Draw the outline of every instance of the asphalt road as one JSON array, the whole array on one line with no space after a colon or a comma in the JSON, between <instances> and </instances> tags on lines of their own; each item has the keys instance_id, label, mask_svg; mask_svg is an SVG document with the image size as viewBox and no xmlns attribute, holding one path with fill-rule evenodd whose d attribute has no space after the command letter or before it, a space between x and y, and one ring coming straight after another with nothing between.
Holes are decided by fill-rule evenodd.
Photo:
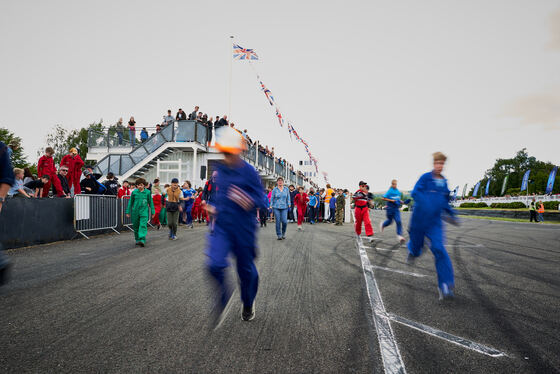
<instances>
[{"instance_id":1,"label":"asphalt road","mask_svg":"<svg viewBox=\"0 0 560 374\"><path fill-rule=\"evenodd\" d=\"M272 225L262 230L259 241L260 286L256 304L256 319L251 322L240 321L240 302L228 315L222 326L215 331L210 328L211 289L204 268L205 225L192 230L181 227L178 241L167 240L165 231L149 230L147 248L135 247L131 233L115 234L10 251L15 267L12 282L0 289L0 372L69 372L310 373L361 373L384 372L384 367L358 249L351 225L337 227L327 224L316 224L299 233L290 224L286 241L276 241ZM506 355L491 357L396 322L391 323L407 373L469 372L492 373L537 373L560 372L560 316L560 227L464 219L462 226L448 229L448 248L455 268L457 298L451 302L438 302L432 254L428 251L412 267L405 263L406 251L397 244L393 226L380 235L377 228L383 212L374 212L373 218L378 239L367 251L385 308L388 313L497 349Z\"/></svg>"}]
</instances>

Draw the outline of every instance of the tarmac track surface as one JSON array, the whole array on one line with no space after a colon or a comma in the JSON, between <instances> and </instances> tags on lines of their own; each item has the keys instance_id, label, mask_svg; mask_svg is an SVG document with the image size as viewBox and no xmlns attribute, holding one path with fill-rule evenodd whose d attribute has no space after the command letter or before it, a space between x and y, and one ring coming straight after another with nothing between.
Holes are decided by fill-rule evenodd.
<instances>
[{"instance_id":1,"label":"tarmac track surface","mask_svg":"<svg viewBox=\"0 0 560 374\"><path fill-rule=\"evenodd\" d=\"M240 302L230 311L220 329L210 329L211 289L204 267L205 225L191 230L180 226L178 241L168 241L166 230L149 230L147 248L135 247L130 232L10 251L15 265L12 282L0 289L0 372L137 372L248 373L357 373L385 372L380 347L357 243L351 224L340 227L327 224L307 225L301 233L290 223L286 241L277 241L271 224L260 233L258 267L261 276L254 322L240 321ZM378 211L372 214L377 241L364 247L387 314L442 331L504 352L498 357L488 356L400 323L390 322L407 373L545 373L560 372L560 227L465 219L462 226L448 228L447 243L456 274L456 299L450 302L438 302L433 257L429 250L411 266L406 264L406 250L397 244L394 225L379 234L378 225L385 215Z\"/></svg>"}]
</instances>

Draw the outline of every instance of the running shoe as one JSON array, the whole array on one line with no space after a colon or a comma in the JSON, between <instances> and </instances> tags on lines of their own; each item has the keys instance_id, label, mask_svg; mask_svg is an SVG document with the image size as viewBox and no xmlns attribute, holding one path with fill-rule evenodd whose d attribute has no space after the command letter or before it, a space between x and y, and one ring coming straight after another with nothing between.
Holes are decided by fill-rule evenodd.
<instances>
[{"instance_id":1,"label":"running shoe","mask_svg":"<svg viewBox=\"0 0 560 374\"><path fill-rule=\"evenodd\" d=\"M282 240L282 237L277 237L277 240Z\"/></svg>"},{"instance_id":2,"label":"running shoe","mask_svg":"<svg viewBox=\"0 0 560 374\"><path fill-rule=\"evenodd\" d=\"M453 291L452 288L448 287L448 285L444 283L440 289L438 286L439 300L449 300L454 299L455 296Z\"/></svg>"},{"instance_id":3,"label":"running shoe","mask_svg":"<svg viewBox=\"0 0 560 374\"><path fill-rule=\"evenodd\" d=\"M242 309L242 320L245 321L252 321L255 317L255 303L253 302L252 306L248 307L245 307L245 305Z\"/></svg>"},{"instance_id":4,"label":"running shoe","mask_svg":"<svg viewBox=\"0 0 560 374\"><path fill-rule=\"evenodd\" d=\"M173 235L172 240L177 240L177 236L175 235Z\"/></svg>"},{"instance_id":5,"label":"running shoe","mask_svg":"<svg viewBox=\"0 0 560 374\"><path fill-rule=\"evenodd\" d=\"M412 266L414 265L417 257L415 256L413 256L409 253L408 253L406 261L407 265Z\"/></svg>"},{"instance_id":6,"label":"running shoe","mask_svg":"<svg viewBox=\"0 0 560 374\"><path fill-rule=\"evenodd\" d=\"M282 236L282 240L285 240L287 238L284 236Z\"/></svg>"},{"instance_id":7,"label":"running shoe","mask_svg":"<svg viewBox=\"0 0 560 374\"><path fill-rule=\"evenodd\" d=\"M141 247L145 247L145 243L143 242L138 242L138 245Z\"/></svg>"},{"instance_id":8,"label":"running shoe","mask_svg":"<svg viewBox=\"0 0 560 374\"><path fill-rule=\"evenodd\" d=\"M402 246L406 241L406 239L401 235L397 235L397 239Z\"/></svg>"},{"instance_id":9,"label":"running shoe","mask_svg":"<svg viewBox=\"0 0 560 374\"><path fill-rule=\"evenodd\" d=\"M299 231L303 230L302 229L301 225L300 227L299 225L297 229L299 230L297 231Z\"/></svg>"}]
</instances>

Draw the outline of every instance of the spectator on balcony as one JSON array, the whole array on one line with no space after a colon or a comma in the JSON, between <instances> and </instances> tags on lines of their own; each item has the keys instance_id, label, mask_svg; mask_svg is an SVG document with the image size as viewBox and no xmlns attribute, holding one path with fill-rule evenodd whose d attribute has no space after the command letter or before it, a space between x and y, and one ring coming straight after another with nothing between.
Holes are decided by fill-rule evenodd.
<instances>
[{"instance_id":1,"label":"spectator on balcony","mask_svg":"<svg viewBox=\"0 0 560 374\"><path fill-rule=\"evenodd\" d=\"M207 124L208 122L208 116L207 114L203 114L202 117L202 123Z\"/></svg>"},{"instance_id":2,"label":"spectator on balcony","mask_svg":"<svg viewBox=\"0 0 560 374\"><path fill-rule=\"evenodd\" d=\"M49 182L49 177L48 175L44 175L39 179L31 180L24 184L24 186L28 188L32 191L33 191L33 196L37 198L41 197L43 186ZM25 178L24 181L25 182Z\"/></svg>"},{"instance_id":3,"label":"spectator on balcony","mask_svg":"<svg viewBox=\"0 0 560 374\"><path fill-rule=\"evenodd\" d=\"M130 117L130 119L128 123L129 135L130 141L132 146L133 146L134 148L136 139L135 137L136 131L136 127L135 129L136 122L134 119L134 117Z\"/></svg>"},{"instance_id":4,"label":"spectator on balcony","mask_svg":"<svg viewBox=\"0 0 560 374\"><path fill-rule=\"evenodd\" d=\"M122 186L118 191L118 195L117 195L119 199L124 197L125 196L130 196L131 194L131 192L129 186L129 182L125 180L125 182L124 180Z\"/></svg>"},{"instance_id":5,"label":"spectator on balcony","mask_svg":"<svg viewBox=\"0 0 560 374\"><path fill-rule=\"evenodd\" d=\"M227 119L227 115L224 115L223 117L216 121L217 122L214 124L216 132L219 128L230 125ZM219 118L218 116L217 118Z\"/></svg>"},{"instance_id":6,"label":"spectator on balcony","mask_svg":"<svg viewBox=\"0 0 560 374\"><path fill-rule=\"evenodd\" d=\"M59 169L57 176L60 182L61 188L57 195L60 197L70 198L71 196L70 189L70 185L67 176L69 172L69 167L65 165L61 165Z\"/></svg>"},{"instance_id":7,"label":"spectator on balcony","mask_svg":"<svg viewBox=\"0 0 560 374\"><path fill-rule=\"evenodd\" d=\"M35 177L34 179L33 175L28 167L27 167L23 169L24 171L24 181L23 179L24 185L31 181L35 180Z\"/></svg>"},{"instance_id":8,"label":"spectator on balcony","mask_svg":"<svg viewBox=\"0 0 560 374\"><path fill-rule=\"evenodd\" d=\"M212 139L213 133L212 135L213 125L213 119L211 116L206 123L208 136L207 135L208 142L208 146L210 146Z\"/></svg>"},{"instance_id":9,"label":"spectator on balcony","mask_svg":"<svg viewBox=\"0 0 560 374\"><path fill-rule=\"evenodd\" d=\"M199 113L199 106L195 106L193 112L190 113L188 117L189 120L197 120Z\"/></svg>"},{"instance_id":10,"label":"spectator on balcony","mask_svg":"<svg viewBox=\"0 0 560 374\"><path fill-rule=\"evenodd\" d=\"M164 121L163 120L163 125L164 127L172 124L175 120L175 119L172 115L172 113L170 109L167 111L167 115L163 117Z\"/></svg>"},{"instance_id":11,"label":"spectator on balcony","mask_svg":"<svg viewBox=\"0 0 560 374\"><path fill-rule=\"evenodd\" d=\"M161 132L161 128L162 129L160 124L156 124L156 133L157 133Z\"/></svg>"},{"instance_id":12,"label":"spectator on balcony","mask_svg":"<svg viewBox=\"0 0 560 374\"><path fill-rule=\"evenodd\" d=\"M115 126L118 139L118 144L119 146L123 144L124 132L123 120L121 116L117 122Z\"/></svg>"},{"instance_id":13,"label":"spectator on balcony","mask_svg":"<svg viewBox=\"0 0 560 374\"><path fill-rule=\"evenodd\" d=\"M203 119L201 111L200 113L199 111L195 119L195 120L200 123L203 123Z\"/></svg>"},{"instance_id":14,"label":"spectator on balcony","mask_svg":"<svg viewBox=\"0 0 560 374\"><path fill-rule=\"evenodd\" d=\"M84 194L97 194L99 190L99 185L93 174L90 170L91 169L86 169L84 172L84 179L80 182L81 190L82 190Z\"/></svg>"},{"instance_id":15,"label":"spectator on balcony","mask_svg":"<svg viewBox=\"0 0 560 374\"><path fill-rule=\"evenodd\" d=\"M140 139L142 143L144 143L148 140L149 136L147 131L145 127L143 127L140 134Z\"/></svg>"},{"instance_id":16,"label":"spectator on balcony","mask_svg":"<svg viewBox=\"0 0 560 374\"><path fill-rule=\"evenodd\" d=\"M103 195L118 196L119 190L119 186L117 178L116 178L112 172L107 173L107 178L103 183L106 189Z\"/></svg>"},{"instance_id":17,"label":"spectator on balcony","mask_svg":"<svg viewBox=\"0 0 560 374\"><path fill-rule=\"evenodd\" d=\"M186 114L180 107L176 115L176 120L178 121L182 120L186 120L187 118Z\"/></svg>"},{"instance_id":18,"label":"spectator on balcony","mask_svg":"<svg viewBox=\"0 0 560 374\"><path fill-rule=\"evenodd\" d=\"M22 169L18 168L14 168L13 173L15 177L14 183L11 187L8 192L8 197L12 197L33 198L33 191L30 189L24 186L23 181L23 177L24 173Z\"/></svg>"}]
</instances>

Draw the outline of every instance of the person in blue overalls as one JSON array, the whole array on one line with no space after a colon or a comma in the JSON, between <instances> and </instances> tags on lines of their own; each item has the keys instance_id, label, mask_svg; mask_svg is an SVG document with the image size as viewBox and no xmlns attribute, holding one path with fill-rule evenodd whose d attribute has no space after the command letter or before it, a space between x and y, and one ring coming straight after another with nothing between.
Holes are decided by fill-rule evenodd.
<instances>
[{"instance_id":1,"label":"person in blue overalls","mask_svg":"<svg viewBox=\"0 0 560 374\"><path fill-rule=\"evenodd\" d=\"M193 228L192 215L192 209L195 198L196 191L192 187L190 181L186 181L183 185L182 192L184 200L183 205L183 217L182 222L191 228Z\"/></svg>"},{"instance_id":2,"label":"person in blue overalls","mask_svg":"<svg viewBox=\"0 0 560 374\"><path fill-rule=\"evenodd\" d=\"M254 261L257 255L256 248L256 209L268 207L268 203L260 177L254 167L241 159L240 154L246 147L245 140L237 131L229 127L222 127L217 131L215 147L224 154L224 162L218 165L216 183L216 194L213 205L206 206L211 214L216 217L213 233L208 235L208 247L206 251L208 270L217 288L217 304L214 322L214 328L219 327L232 303L232 288L226 278L225 271L229 264L227 258L230 253L236 257L237 271L240 282L241 299L243 304L241 316L243 321L252 321L255 316L255 306L254 302L258 287L258 274Z\"/></svg>"},{"instance_id":3,"label":"person in blue overalls","mask_svg":"<svg viewBox=\"0 0 560 374\"><path fill-rule=\"evenodd\" d=\"M434 167L432 171L422 175L416 184L411 194L414 201L414 207L409 229L410 239L408 243L408 263L412 264L415 258L421 255L424 244L424 236L431 241L431 250L434 256L438 280L438 287L440 299L454 298L454 288L455 284L452 264L444 245L443 219L452 224L458 223L454 212L449 204L450 194L446 180L441 173L447 157L439 151L433 154Z\"/></svg>"},{"instance_id":4,"label":"person in blue overalls","mask_svg":"<svg viewBox=\"0 0 560 374\"><path fill-rule=\"evenodd\" d=\"M391 183L391 186L387 192L383 195L382 200L387 201L386 212L387 220L381 223L380 224L380 232L383 232L384 228L392 224L393 219L396 224L397 240L404 245L405 239L402 235L402 226L400 214L401 198L402 194L397 188L397 180L393 179Z\"/></svg>"}]
</instances>

